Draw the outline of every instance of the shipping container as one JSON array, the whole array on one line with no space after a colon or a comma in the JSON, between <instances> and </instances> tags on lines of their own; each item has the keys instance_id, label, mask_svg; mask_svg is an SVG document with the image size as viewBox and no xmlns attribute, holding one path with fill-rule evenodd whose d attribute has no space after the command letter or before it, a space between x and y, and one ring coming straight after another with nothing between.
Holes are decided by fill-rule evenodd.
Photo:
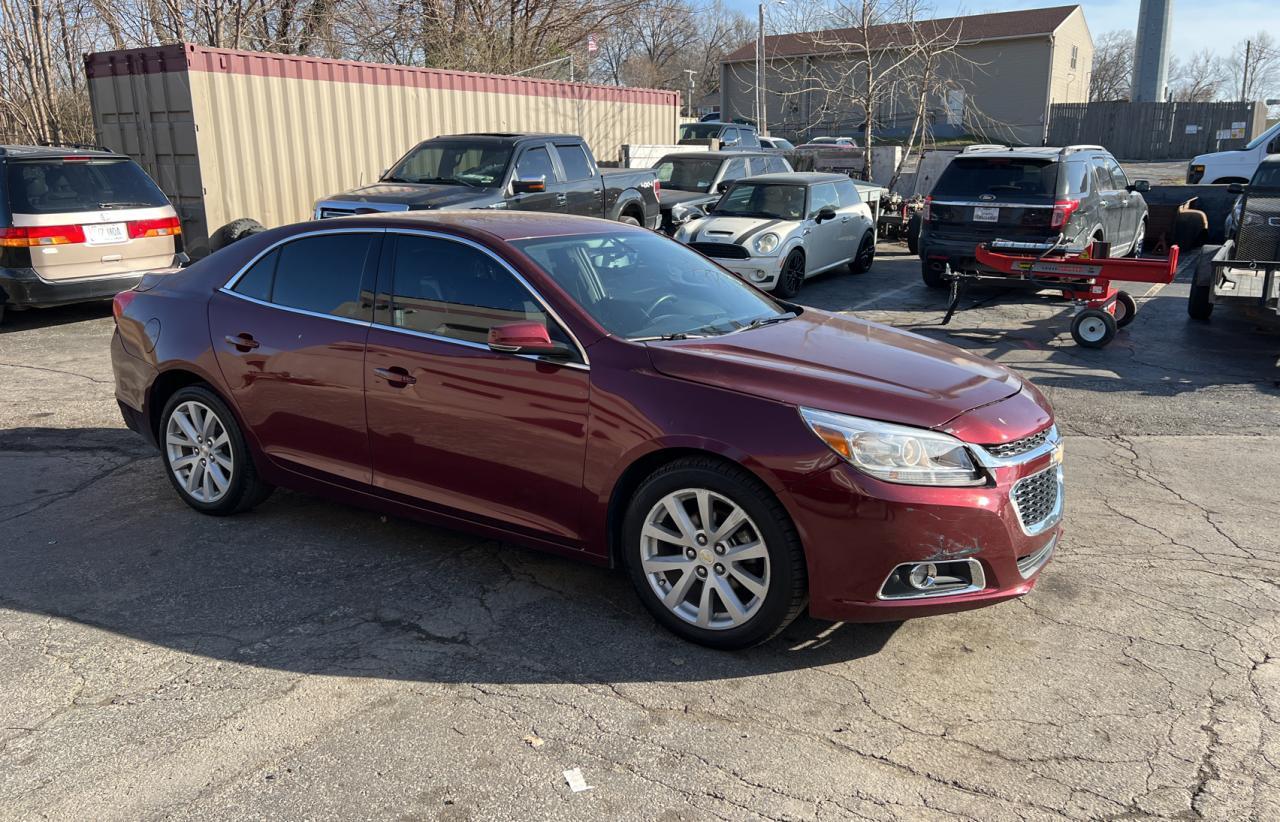
<instances>
[{"instance_id":1,"label":"shipping container","mask_svg":"<svg viewBox=\"0 0 1280 822\"><path fill-rule=\"evenodd\" d=\"M177 44L85 55L85 67L98 142L137 160L170 197L182 219L188 250L197 257L207 253L209 233L235 219L249 217L271 227L307 219L317 198L372 182L403 153L422 140L439 135L472 132L552 132L581 134L601 161L615 160L623 143L673 142L679 118L678 92L570 83L530 78L385 65Z\"/></svg>"}]
</instances>

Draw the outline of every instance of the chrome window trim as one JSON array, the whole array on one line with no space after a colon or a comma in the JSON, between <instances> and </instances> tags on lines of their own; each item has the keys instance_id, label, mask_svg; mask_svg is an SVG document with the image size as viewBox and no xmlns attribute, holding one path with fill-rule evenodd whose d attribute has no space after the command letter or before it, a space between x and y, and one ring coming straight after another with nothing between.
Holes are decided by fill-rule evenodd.
<instances>
[{"instance_id":1,"label":"chrome window trim","mask_svg":"<svg viewBox=\"0 0 1280 822\"><path fill-rule=\"evenodd\" d=\"M1055 534L1045 544L1023 560L1016 562L1020 574L1024 580L1029 579L1041 570L1047 563L1054 553L1059 535Z\"/></svg>"},{"instance_id":2,"label":"chrome window trim","mask_svg":"<svg viewBox=\"0 0 1280 822\"><path fill-rule=\"evenodd\" d=\"M316 202L313 212L313 220L330 219L339 219L345 216L359 216L362 209L369 213L396 213L409 211L409 204L392 204L362 201L324 200ZM353 213L332 217L321 217L321 210L330 208L337 210L348 210Z\"/></svg>"},{"instance_id":3,"label":"chrome window trim","mask_svg":"<svg viewBox=\"0 0 1280 822\"><path fill-rule=\"evenodd\" d=\"M488 345L446 336L374 322L370 324L372 329L408 335L444 343L455 344L464 347L494 353L502 353L519 358L542 363L584 371L591 371L587 364L569 361L563 361L544 356L528 354L511 354L492 349Z\"/></svg>"},{"instance_id":4,"label":"chrome window trim","mask_svg":"<svg viewBox=\"0 0 1280 822\"><path fill-rule=\"evenodd\" d=\"M997 457L980 445L972 444L966 444L979 464L986 468L1014 467L1037 459L1053 452L1062 441L1056 424L1051 427L1044 443L1032 450L1012 457L1005 458Z\"/></svg>"},{"instance_id":5,"label":"chrome window trim","mask_svg":"<svg viewBox=\"0 0 1280 822\"><path fill-rule=\"evenodd\" d=\"M1009 490L1009 501L1021 529L1027 536L1036 536L1058 524L1063 515L1065 490L1064 485L1064 475L1061 463L1057 463L1045 469L1018 480ZM1034 523L1029 527L1023 520L1021 512L1014 498L1014 493L1019 485L1037 478L1048 472L1055 472L1055 477L1057 494L1054 506L1048 515L1038 523Z\"/></svg>"},{"instance_id":6,"label":"chrome window trim","mask_svg":"<svg viewBox=\"0 0 1280 822\"><path fill-rule=\"evenodd\" d=\"M225 286L218 289L221 293L265 307L296 314L322 319L327 319L359 326L368 327L373 324L369 321L356 319L278 304L262 300L231 290Z\"/></svg>"},{"instance_id":7,"label":"chrome window trim","mask_svg":"<svg viewBox=\"0 0 1280 822\"><path fill-rule=\"evenodd\" d=\"M919 560L897 564L888 574L877 592L877 600L894 601L928 599L974 593L986 589L986 576L981 562L972 558ZM971 583L963 588L947 589L940 591L923 591L905 594L890 595L883 592L885 588L902 567L911 567L929 562L943 563L964 562L970 566Z\"/></svg>"},{"instance_id":8,"label":"chrome window trim","mask_svg":"<svg viewBox=\"0 0 1280 822\"><path fill-rule=\"evenodd\" d=\"M225 282L220 289L234 293L238 296L245 296L234 292L234 287L249 269L268 254L286 244L293 241L309 237L336 234L364 233L369 234L383 234L387 232L386 228L371 227L357 228L347 227L336 227L328 228L320 227L314 229L284 237L273 243L253 257ZM285 308L274 303L264 303L277 307Z\"/></svg>"}]
</instances>

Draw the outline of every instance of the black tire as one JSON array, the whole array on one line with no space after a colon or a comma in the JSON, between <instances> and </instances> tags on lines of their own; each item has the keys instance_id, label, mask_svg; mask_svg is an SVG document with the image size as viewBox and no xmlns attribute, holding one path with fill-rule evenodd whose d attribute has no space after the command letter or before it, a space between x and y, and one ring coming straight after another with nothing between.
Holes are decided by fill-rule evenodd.
<instances>
[{"instance_id":1,"label":"black tire","mask_svg":"<svg viewBox=\"0 0 1280 822\"><path fill-rule=\"evenodd\" d=\"M628 225L637 226L637 227L641 226L641 221L630 215L623 215L618 218L618 222Z\"/></svg>"},{"instance_id":2,"label":"black tire","mask_svg":"<svg viewBox=\"0 0 1280 822\"><path fill-rule=\"evenodd\" d=\"M777 635L800 614L808 602L807 574L801 542L784 507L764 483L739 466L708 455L679 459L657 470L642 483L630 500L624 519L621 543L628 572L641 601L658 622L682 638L705 646L725 650L741 649L760 644ZM644 547L642 535L649 513L668 495L691 489L705 489L735 504L751 519L742 527L755 529L765 545L768 565L767 585L755 613L742 624L718 629L699 627L676 614L663 603L642 566ZM689 582L688 591L696 599L714 572L709 570L706 577ZM674 587L695 571L690 569L669 584ZM690 520L700 529L703 523ZM726 584L730 576L720 575Z\"/></svg>"},{"instance_id":3,"label":"black tire","mask_svg":"<svg viewBox=\"0 0 1280 822\"><path fill-rule=\"evenodd\" d=\"M217 251L241 239L266 230L264 226L257 221L249 218L239 218L217 229L210 237L209 243L211 251Z\"/></svg>"},{"instance_id":4,"label":"black tire","mask_svg":"<svg viewBox=\"0 0 1280 822\"><path fill-rule=\"evenodd\" d=\"M274 489L260 477L235 417L225 403L207 386L197 384L180 389L167 402L161 415L158 437L165 472L181 499L197 511L214 516L223 516L249 510L266 499ZM196 498L180 481L172 465L167 433L171 418L177 408L193 402L211 410L226 434L233 464L226 491L217 500L205 501Z\"/></svg>"},{"instance_id":5,"label":"black tire","mask_svg":"<svg viewBox=\"0 0 1280 822\"><path fill-rule=\"evenodd\" d=\"M908 249L911 254L919 254L919 241L922 221L922 217L920 213L916 211L909 219L906 228L906 240Z\"/></svg>"},{"instance_id":6,"label":"black tire","mask_svg":"<svg viewBox=\"0 0 1280 822\"><path fill-rule=\"evenodd\" d=\"M927 286L932 289L943 289L949 287L949 283L944 277L944 269L938 268L926 260L921 260L922 279Z\"/></svg>"},{"instance_id":7,"label":"black tire","mask_svg":"<svg viewBox=\"0 0 1280 822\"><path fill-rule=\"evenodd\" d=\"M1071 325L1071 335L1078 345L1089 348L1102 348L1109 344L1116 335L1118 327L1116 320L1109 312L1094 308L1088 308L1078 313L1073 319Z\"/></svg>"},{"instance_id":8,"label":"black tire","mask_svg":"<svg viewBox=\"0 0 1280 822\"><path fill-rule=\"evenodd\" d=\"M875 255L875 241L872 231L867 231L860 242L857 255L849 264L849 269L852 274L863 274L873 266Z\"/></svg>"},{"instance_id":9,"label":"black tire","mask_svg":"<svg viewBox=\"0 0 1280 822\"><path fill-rule=\"evenodd\" d=\"M1212 291L1215 283L1215 277L1212 263L1220 246L1206 246L1200 250L1190 288L1187 309L1190 318L1200 321L1210 320L1214 307Z\"/></svg>"},{"instance_id":10,"label":"black tire","mask_svg":"<svg viewBox=\"0 0 1280 822\"><path fill-rule=\"evenodd\" d=\"M1126 291L1118 291L1115 306L1115 319L1118 328L1123 328L1130 324L1134 319L1136 315L1137 307L1135 299Z\"/></svg>"},{"instance_id":11,"label":"black tire","mask_svg":"<svg viewBox=\"0 0 1280 822\"><path fill-rule=\"evenodd\" d=\"M772 291L777 296L784 299L791 299L798 293L804 282L805 270L805 259L803 251L799 249L793 249L784 260L778 280Z\"/></svg>"}]
</instances>

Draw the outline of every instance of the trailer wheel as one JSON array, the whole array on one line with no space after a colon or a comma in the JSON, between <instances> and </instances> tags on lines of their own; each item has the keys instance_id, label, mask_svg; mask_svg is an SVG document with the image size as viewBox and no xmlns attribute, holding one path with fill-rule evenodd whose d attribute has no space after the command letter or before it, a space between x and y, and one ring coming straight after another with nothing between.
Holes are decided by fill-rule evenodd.
<instances>
[{"instance_id":1,"label":"trailer wheel","mask_svg":"<svg viewBox=\"0 0 1280 822\"><path fill-rule=\"evenodd\" d=\"M215 252L231 244L254 234L260 233L266 230L262 224L250 218L240 218L229 223L216 230L210 237L209 243L211 251Z\"/></svg>"},{"instance_id":2,"label":"trailer wheel","mask_svg":"<svg viewBox=\"0 0 1280 822\"><path fill-rule=\"evenodd\" d=\"M906 227L906 240L908 249L911 254L919 254L919 242L921 227L921 215L918 211L910 217Z\"/></svg>"},{"instance_id":3,"label":"trailer wheel","mask_svg":"<svg viewBox=\"0 0 1280 822\"><path fill-rule=\"evenodd\" d=\"M1116 319L1109 313L1103 310L1094 308L1089 308L1080 312L1073 318L1071 326L1071 335L1079 346L1091 348L1101 348L1109 344L1116 334L1118 328Z\"/></svg>"},{"instance_id":4,"label":"trailer wheel","mask_svg":"<svg viewBox=\"0 0 1280 822\"><path fill-rule=\"evenodd\" d=\"M1115 306L1115 320L1118 328L1123 328L1132 322L1135 317L1137 309L1136 302L1132 296L1126 291L1118 291Z\"/></svg>"},{"instance_id":5,"label":"trailer wheel","mask_svg":"<svg viewBox=\"0 0 1280 822\"><path fill-rule=\"evenodd\" d=\"M1209 321L1213 311L1212 293L1214 282L1213 260L1219 247L1206 247L1200 251L1190 288L1187 309L1190 318L1201 321Z\"/></svg>"}]
</instances>

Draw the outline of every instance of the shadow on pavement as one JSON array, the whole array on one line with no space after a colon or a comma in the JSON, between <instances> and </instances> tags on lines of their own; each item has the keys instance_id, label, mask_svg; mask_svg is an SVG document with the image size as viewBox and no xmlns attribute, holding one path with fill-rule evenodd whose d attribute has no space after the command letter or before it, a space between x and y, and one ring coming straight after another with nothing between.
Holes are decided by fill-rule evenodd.
<instances>
[{"instance_id":1,"label":"shadow on pavement","mask_svg":"<svg viewBox=\"0 0 1280 822\"><path fill-rule=\"evenodd\" d=\"M34 486L25 505L0 513L0 607L67 620L164 648L242 664L297 672L442 682L596 682L716 680L845 661L877 653L889 642L898 625L834 625L803 618L766 646L739 653L713 652L681 641L655 624L620 573L280 490L254 512L227 518L202 517L179 501L161 472L160 460L132 435L117 429L60 430L29 428L0 432L0 472L12 492L23 482Z\"/></svg>"},{"instance_id":2,"label":"shadow on pavement","mask_svg":"<svg viewBox=\"0 0 1280 822\"><path fill-rule=\"evenodd\" d=\"M112 306L110 299L49 308L16 310L12 308L5 308L3 320L0 324L0 334L12 333L52 327L90 320L101 319L111 316Z\"/></svg>"}]
</instances>

